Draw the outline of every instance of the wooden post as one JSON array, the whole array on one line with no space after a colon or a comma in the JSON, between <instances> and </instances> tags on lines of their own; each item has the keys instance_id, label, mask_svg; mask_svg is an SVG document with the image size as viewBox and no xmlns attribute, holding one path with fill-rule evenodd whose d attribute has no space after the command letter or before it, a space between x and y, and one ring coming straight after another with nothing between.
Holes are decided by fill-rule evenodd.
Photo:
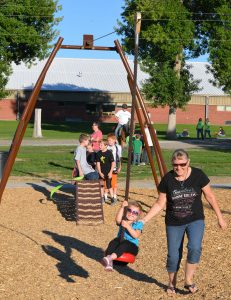
<instances>
[{"instance_id":1,"label":"wooden post","mask_svg":"<svg viewBox=\"0 0 231 300\"><path fill-rule=\"evenodd\" d=\"M3 176L0 183L0 204L2 197L8 179L14 163L23 138L25 132L33 111L36 104L39 93L47 72L58 50L59 50L63 40L64 39L60 37L48 59L36 83L32 92L25 108L22 116L15 133L11 146L6 164L4 169Z\"/></svg>"}]
</instances>

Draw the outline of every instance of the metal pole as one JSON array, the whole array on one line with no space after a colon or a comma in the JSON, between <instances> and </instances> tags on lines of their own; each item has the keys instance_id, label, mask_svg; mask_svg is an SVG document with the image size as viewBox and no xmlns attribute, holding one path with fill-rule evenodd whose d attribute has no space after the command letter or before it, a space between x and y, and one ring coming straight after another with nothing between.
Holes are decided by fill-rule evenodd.
<instances>
[{"instance_id":1,"label":"metal pole","mask_svg":"<svg viewBox=\"0 0 231 300\"><path fill-rule=\"evenodd\" d=\"M135 110L136 94L137 74L137 62L138 54L139 36L141 24L141 13L137 12L135 16L135 39L134 60L134 76L132 94L132 99L131 116L130 129L129 142L128 153L127 172L126 181L125 198L128 202L129 196L130 178L131 168L132 148L132 141L134 129L134 120Z\"/></svg>"},{"instance_id":2,"label":"metal pole","mask_svg":"<svg viewBox=\"0 0 231 300\"><path fill-rule=\"evenodd\" d=\"M35 85L22 115L22 117L19 123L12 142L8 158L3 172L3 176L0 183L0 202L1 204L2 195L4 191L6 185L16 157L22 141L28 123L31 117L33 111L36 104L39 93L45 77L48 70L58 50L59 50L63 40L64 39L60 37L48 59Z\"/></svg>"},{"instance_id":3,"label":"metal pole","mask_svg":"<svg viewBox=\"0 0 231 300\"><path fill-rule=\"evenodd\" d=\"M209 119L209 96L205 96L205 121L208 117Z\"/></svg>"}]
</instances>

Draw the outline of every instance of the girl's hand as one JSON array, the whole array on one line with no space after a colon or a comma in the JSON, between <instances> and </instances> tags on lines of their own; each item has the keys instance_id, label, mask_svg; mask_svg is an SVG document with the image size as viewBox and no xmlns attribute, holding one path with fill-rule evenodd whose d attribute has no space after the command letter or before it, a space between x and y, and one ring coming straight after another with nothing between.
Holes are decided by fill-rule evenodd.
<instances>
[{"instance_id":1,"label":"girl's hand","mask_svg":"<svg viewBox=\"0 0 231 300\"><path fill-rule=\"evenodd\" d=\"M121 225L126 229L130 226L128 222L126 220L122 220Z\"/></svg>"},{"instance_id":2,"label":"girl's hand","mask_svg":"<svg viewBox=\"0 0 231 300\"><path fill-rule=\"evenodd\" d=\"M223 218L221 219L219 219L218 222L219 225L222 230L228 229L227 228L227 224Z\"/></svg>"},{"instance_id":3,"label":"girl's hand","mask_svg":"<svg viewBox=\"0 0 231 300\"><path fill-rule=\"evenodd\" d=\"M128 206L128 201L124 200L122 203L121 207L124 208Z\"/></svg>"}]
</instances>

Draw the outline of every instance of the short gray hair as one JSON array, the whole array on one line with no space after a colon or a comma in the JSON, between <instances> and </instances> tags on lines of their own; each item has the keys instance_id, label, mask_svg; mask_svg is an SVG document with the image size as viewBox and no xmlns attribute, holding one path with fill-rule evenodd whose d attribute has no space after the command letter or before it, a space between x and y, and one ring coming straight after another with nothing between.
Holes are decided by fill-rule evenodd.
<instances>
[{"instance_id":1,"label":"short gray hair","mask_svg":"<svg viewBox=\"0 0 231 300\"><path fill-rule=\"evenodd\" d=\"M183 149L177 149L173 152L172 157L172 161L176 160L177 159L182 159L180 158L185 157L188 161L189 157L189 156L187 152Z\"/></svg>"}]
</instances>

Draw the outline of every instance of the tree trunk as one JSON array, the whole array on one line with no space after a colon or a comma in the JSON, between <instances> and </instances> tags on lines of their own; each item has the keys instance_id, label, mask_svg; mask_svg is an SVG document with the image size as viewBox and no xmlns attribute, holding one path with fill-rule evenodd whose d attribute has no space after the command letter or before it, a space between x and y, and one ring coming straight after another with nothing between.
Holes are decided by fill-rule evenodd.
<instances>
[{"instance_id":1,"label":"tree trunk","mask_svg":"<svg viewBox=\"0 0 231 300\"><path fill-rule=\"evenodd\" d=\"M170 107L169 110L168 124L167 135L167 139L172 139L170 140L176 139L176 109L174 107Z\"/></svg>"},{"instance_id":2,"label":"tree trunk","mask_svg":"<svg viewBox=\"0 0 231 300\"><path fill-rule=\"evenodd\" d=\"M42 138L41 122L41 113L42 109L35 109L34 123L33 136L35 138Z\"/></svg>"},{"instance_id":3,"label":"tree trunk","mask_svg":"<svg viewBox=\"0 0 231 300\"><path fill-rule=\"evenodd\" d=\"M176 139L176 108L172 106L172 107L169 108L169 117L168 121L167 138L170 139ZM176 56L176 58L174 70L176 71L178 78L180 78L181 65L182 61L182 53Z\"/></svg>"}]
</instances>

